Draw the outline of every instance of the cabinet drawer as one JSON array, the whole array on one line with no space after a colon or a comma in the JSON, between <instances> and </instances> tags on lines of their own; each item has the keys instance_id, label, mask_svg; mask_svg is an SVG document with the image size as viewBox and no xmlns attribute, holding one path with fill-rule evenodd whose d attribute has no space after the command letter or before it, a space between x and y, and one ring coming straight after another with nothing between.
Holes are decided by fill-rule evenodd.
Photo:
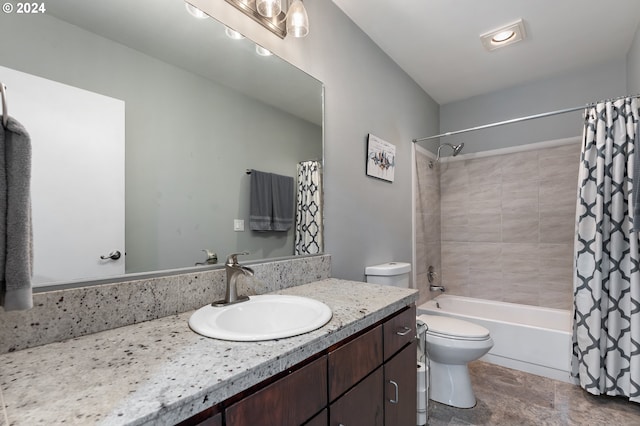
<instances>
[{"instance_id":1,"label":"cabinet drawer","mask_svg":"<svg viewBox=\"0 0 640 426\"><path fill-rule=\"evenodd\" d=\"M405 345L415 339L416 313L415 305L412 306L388 320L383 324L384 340L384 360L386 361Z\"/></svg>"},{"instance_id":2,"label":"cabinet drawer","mask_svg":"<svg viewBox=\"0 0 640 426\"><path fill-rule=\"evenodd\" d=\"M297 426L303 423L327 406L327 358L324 356L309 364L230 406L226 411L226 426L260 425Z\"/></svg>"},{"instance_id":3,"label":"cabinet drawer","mask_svg":"<svg viewBox=\"0 0 640 426\"><path fill-rule=\"evenodd\" d=\"M330 419L329 426L336 426L343 425L350 426L382 426L384 422L383 385L383 370L381 366L360 383L330 405Z\"/></svg>"},{"instance_id":4,"label":"cabinet drawer","mask_svg":"<svg viewBox=\"0 0 640 426\"><path fill-rule=\"evenodd\" d=\"M333 401L339 396L381 365L383 361L382 326L379 325L370 331L333 351L328 354L329 397L329 401Z\"/></svg>"}]
</instances>

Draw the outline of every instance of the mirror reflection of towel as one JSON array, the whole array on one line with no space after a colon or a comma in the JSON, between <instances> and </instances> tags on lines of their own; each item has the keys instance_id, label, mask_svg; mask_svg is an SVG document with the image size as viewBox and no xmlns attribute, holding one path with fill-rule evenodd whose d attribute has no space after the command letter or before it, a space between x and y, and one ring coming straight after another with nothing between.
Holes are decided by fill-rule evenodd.
<instances>
[{"instance_id":1,"label":"mirror reflection of towel","mask_svg":"<svg viewBox=\"0 0 640 426\"><path fill-rule=\"evenodd\" d=\"M294 179L291 177L251 170L250 193L250 210L249 221L250 229L256 231L287 231L292 228L294 219Z\"/></svg>"},{"instance_id":2,"label":"mirror reflection of towel","mask_svg":"<svg viewBox=\"0 0 640 426\"><path fill-rule=\"evenodd\" d=\"M294 204L294 179L290 177L272 174L272 185L273 205L272 210L273 214L272 219L272 230L277 231L288 231L293 226Z\"/></svg>"},{"instance_id":3,"label":"mirror reflection of towel","mask_svg":"<svg viewBox=\"0 0 640 426\"><path fill-rule=\"evenodd\" d=\"M272 177L271 173L266 173L252 169L250 181L250 216L249 214L250 229L257 231L267 231L271 230L272 207Z\"/></svg>"}]
</instances>

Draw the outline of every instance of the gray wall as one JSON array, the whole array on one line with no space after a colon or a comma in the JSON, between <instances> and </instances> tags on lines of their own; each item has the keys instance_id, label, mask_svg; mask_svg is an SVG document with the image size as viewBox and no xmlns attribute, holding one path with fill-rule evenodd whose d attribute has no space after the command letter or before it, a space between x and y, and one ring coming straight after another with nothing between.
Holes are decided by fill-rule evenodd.
<instances>
[{"instance_id":1,"label":"gray wall","mask_svg":"<svg viewBox=\"0 0 640 426\"><path fill-rule=\"evenodd\" d=\"M411 139L438 131L438 105L338 9L330 0L308 0L304 2L310 21L310 34L304 39L289 38L280 40L223 2L200 0L193 3L325 83L325 221L326 251L332 255L332 275L339 278L363 280L365 266L393 260L412 261L411 187ZM369 132L397 146L397 165L394 182L390 183L365 176L366 137Z\"/></svg>"},{"instance_id":2,"label":"gray wall","mask_svg":"<svg viewBox=\"0 0 640 426\"><path fill-rule=\"evenodd\" d=\"M127 273L190 266L206 257L201 249L216 250L221 260L232 251L251 250L253 259L293 255L293 230L286 233L255 233L248 230L249 176L244 172L248 167L295 177L297 161L322 158L322 128L302 120L182 69L145 55L48 16L34 16L29 19L5 19L0 26L0 39L13 41L0 44L0 64L9 67L124 100L126 104L126 231ZM245 232L233 232L234 218L245 219Z\"/></svg>"},{"instance_id":3,"label":"gray wall","mask_svg":"<svg viewBox=\"0 0 640 426\"><path fill-rule=\"evenodd\" d=\"M627 87L629 95L640 94L640 25L636 31L635 36L627 56Z\"/></svg>"},{"instance_id":4,"label":"gray wall","mask_svg":"<svg viewBox=\"0 0 640 426\"><path fill-rule=\"evenodd\" d=\"M519 86L498 91L443 105L440 110L440 131L445 132L459 130L520 117L584 105L599 100L627 94L626 79L626 61L622 59L615 62L610 62L583 69L576 72L567 73ZM551 117L441 138L441 142L458 143L465 142L463 153L468 153L582 135L582 111L576 111ZM424 146L431 150L435 149L433 143ZM443 156L451 155L449 150L443 151Z\"/></svg>"}]
</instances>

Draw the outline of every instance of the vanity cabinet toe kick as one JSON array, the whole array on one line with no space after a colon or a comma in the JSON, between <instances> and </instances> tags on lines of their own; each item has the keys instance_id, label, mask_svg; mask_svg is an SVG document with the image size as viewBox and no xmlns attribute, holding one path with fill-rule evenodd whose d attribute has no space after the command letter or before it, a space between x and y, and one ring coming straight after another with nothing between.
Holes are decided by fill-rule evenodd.
<instances>
[{"instance_id":1,"label":"vanity cabinet toe kick","mask_svg":"<svg viewBox=\"0 0 640 426\"><path fill-rule=\"evenodd\" d=\"M291 426L384 426L414 426L416 417L416 336L415 329L416 307L412 304L362 331L357 333L291 368L181 423L180 426L194 425L203 426L252 426L256 425Z\"/></svg>"}]
</instances>

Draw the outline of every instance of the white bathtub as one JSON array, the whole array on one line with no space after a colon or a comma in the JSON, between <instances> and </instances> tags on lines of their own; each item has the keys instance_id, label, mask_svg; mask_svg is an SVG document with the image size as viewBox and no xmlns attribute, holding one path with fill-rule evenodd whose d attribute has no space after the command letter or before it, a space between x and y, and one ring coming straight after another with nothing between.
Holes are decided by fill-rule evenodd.
<instances>
[{"instance_id":1,"label":"white bathtub","mask_svg":"<svg viewBox=\"0 0 640 426\"><path fill-rule=\"evenodd\" d=\"M450 316L482 325L489 330L494 342L492 350L481 359L488 362L570 383L575 383L570 376L572 322L571 311L449 295L441 295L434 299L418 306L418 314L430 314Z\"/></svg>"}]
</instances>

